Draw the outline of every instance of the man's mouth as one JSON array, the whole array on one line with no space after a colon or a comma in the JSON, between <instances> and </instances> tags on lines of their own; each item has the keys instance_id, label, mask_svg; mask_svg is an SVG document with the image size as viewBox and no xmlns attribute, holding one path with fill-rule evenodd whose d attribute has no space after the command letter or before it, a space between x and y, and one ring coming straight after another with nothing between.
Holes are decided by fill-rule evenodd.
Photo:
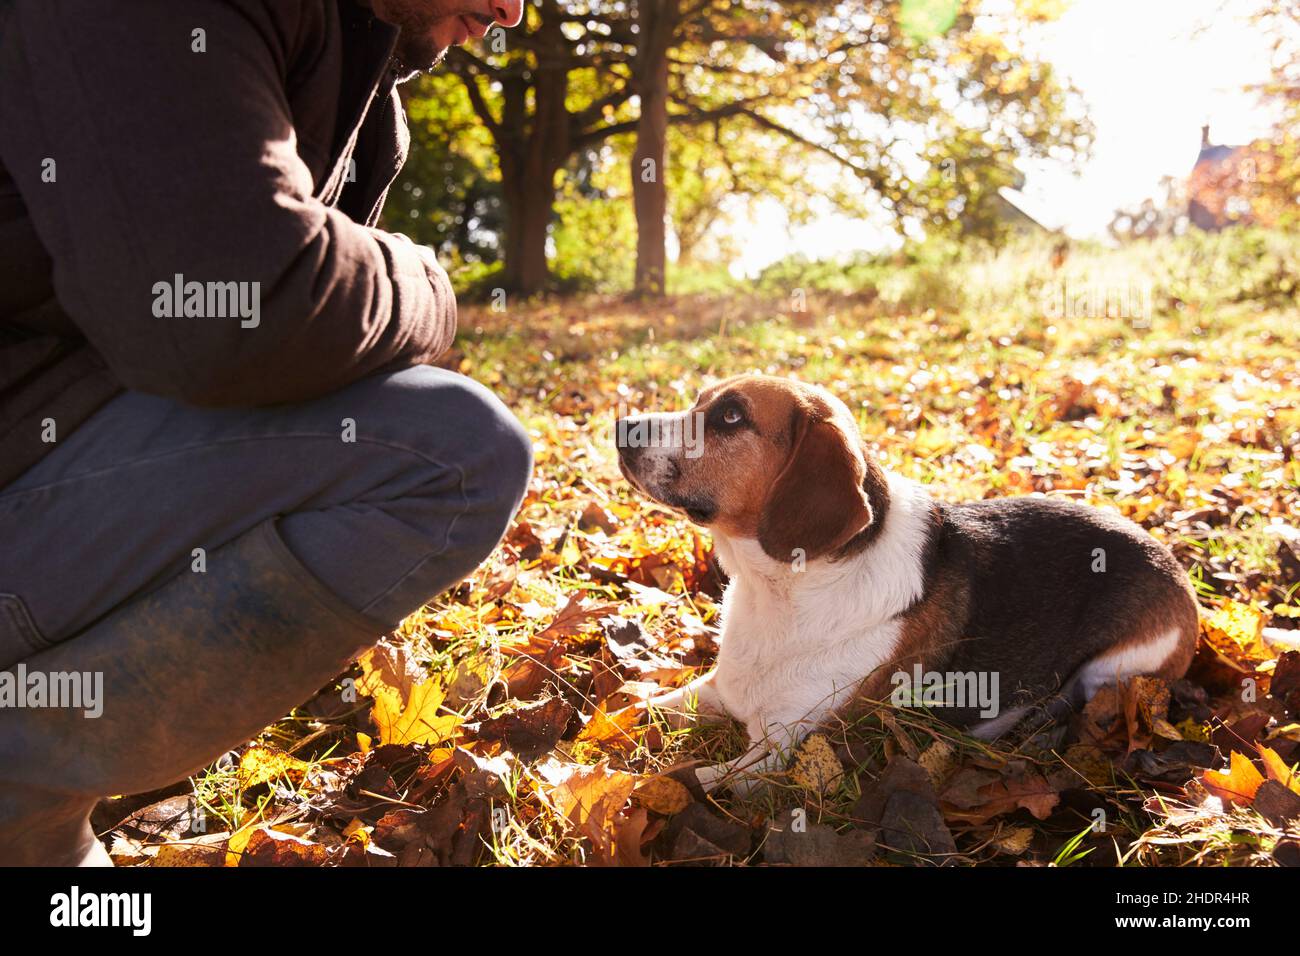
<instances>
[{"instance_id":1,"label":"man's mouth","mask_svg":"<svg viewBox=\"0 0 1300 956\"><path fill-rule=\"evenodd\" d=\"M478 39L482 38L491 27L495 21L475 14L468 14L458 17L460 24L464 29L467 37L472 37ZM465 38L461 38L457 43L464 42Z\"/></svg>"}]
</instances>

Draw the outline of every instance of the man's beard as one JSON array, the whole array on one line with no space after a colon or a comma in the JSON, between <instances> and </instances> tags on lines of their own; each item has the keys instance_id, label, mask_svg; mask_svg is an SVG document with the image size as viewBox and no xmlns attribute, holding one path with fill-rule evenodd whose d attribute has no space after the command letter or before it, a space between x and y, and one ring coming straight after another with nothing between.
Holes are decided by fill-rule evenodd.
<instances>
[{"instance_id":1,"label":"man's beard","mask_svg":"<svg viewBox=\"0 0 1300 956\"><path fill-rule=\"evenodd\" d=\"M443 62L449 48L437 48L424 36L409 34L404 30L399 39L393 58L395 68L401 80L409 79L419 73L430 71Z\"/></svg>"},{"instance_id":2,"label":"man's beard","mask_svg":"<svg viewBox=\"0 0 1300 956\"><path fill-rule=\"evenodd\" d=\"M370 0L371 6L383 17L401 29L394 58L399 75L406 77L430 70L443 61L448 48L438 46L432 36L435 26L442 22L451 22L457 15L469 15L482 20L482 15L471 11L474 5L464 0Z\"/></svg>"}]
</instances>

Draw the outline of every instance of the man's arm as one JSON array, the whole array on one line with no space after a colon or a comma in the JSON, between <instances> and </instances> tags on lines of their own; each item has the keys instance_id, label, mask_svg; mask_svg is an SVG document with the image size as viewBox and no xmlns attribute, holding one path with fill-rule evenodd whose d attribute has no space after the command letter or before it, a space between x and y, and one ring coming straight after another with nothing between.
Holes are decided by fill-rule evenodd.
<instances>
[{"instance_id":1,"label":"man's arm","mask_svg":"<svg viewBox=\"0 0 1300 956\"><path fill-rule=\"evenodd\" d=\"M163 0L18 0L0 30L0 152L54 263L55 290L61 304L125 386L201 405L247 405L302 400L337 388L380 368L425 363L449 346L455 327L455 301L447 278L428 249L357 223L312 198L313 178L299 156L283 82L296 50L325 50L326 3L230 3ZM239 318L154 316L154 286L179 274L187 281L260 284L258 326L242 326ZM191 30L206 30L206 52L191 52ZM41 181L49 159L55 161L55 181Z\"/></svg>"}]
</instances>

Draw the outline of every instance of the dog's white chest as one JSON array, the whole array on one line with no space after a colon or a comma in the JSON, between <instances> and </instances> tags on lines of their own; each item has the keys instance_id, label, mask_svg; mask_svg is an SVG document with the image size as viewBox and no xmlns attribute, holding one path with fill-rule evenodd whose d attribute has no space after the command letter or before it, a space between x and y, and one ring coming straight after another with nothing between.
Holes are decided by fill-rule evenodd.
<instances>
[{"instance_id":1,"label":"dog's white chest","mask_svg":"<svg viewBox=\"0 0 1300 956\"><path fill-rule=\"evenodd\" d=\"M770 592L755 594L742 581L731 588L724 603L722 636L715 683L726 712L745 723L753 734L758 727L774 724L815 723L851 698L865 678L892 655L899 638L900 625L893 621L867 625L841 616L849 609L772 597Z\"/></svg>"},{"instance_id":2,"label":"dog's white chest","mask_svg":"<svg viewBox=\"0 0 1300 956\"><path fill-rule=\"evenodd\" d=\"M808 562L803 571L767 556L756 541L714 535L719 559L733 580L723 600L721 645L714 682L726 712L748 724L751 735L764 724L815 723L851 698L866 679L895 657L903 628L898 616L922 595L924 584L922 561L931 502L921 487L890 475L890 511L880 534L870 549L841 563Z\"/></svg>"}]
</instances>

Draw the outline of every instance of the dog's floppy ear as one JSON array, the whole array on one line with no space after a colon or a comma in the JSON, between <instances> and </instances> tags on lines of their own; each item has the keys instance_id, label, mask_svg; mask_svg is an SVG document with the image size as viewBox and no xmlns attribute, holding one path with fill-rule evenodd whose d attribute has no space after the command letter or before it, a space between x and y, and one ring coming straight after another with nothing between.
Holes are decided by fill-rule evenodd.
<instances>
[{"instance_id":1,"label":"dog's floppy ear","mask_svg":"<svg viewBox=\"0 0 1300 956\"><path fill-rule=\"evenodd\" d=\"M867 466L848 432L832 418L803 405L797 410L791 453L775 481L759 522L758 540L765 553L777 561L788 561L801 555L809 560L834 552L871 523L872 512L863 484Z\"/></svg>"}]
</instances>

